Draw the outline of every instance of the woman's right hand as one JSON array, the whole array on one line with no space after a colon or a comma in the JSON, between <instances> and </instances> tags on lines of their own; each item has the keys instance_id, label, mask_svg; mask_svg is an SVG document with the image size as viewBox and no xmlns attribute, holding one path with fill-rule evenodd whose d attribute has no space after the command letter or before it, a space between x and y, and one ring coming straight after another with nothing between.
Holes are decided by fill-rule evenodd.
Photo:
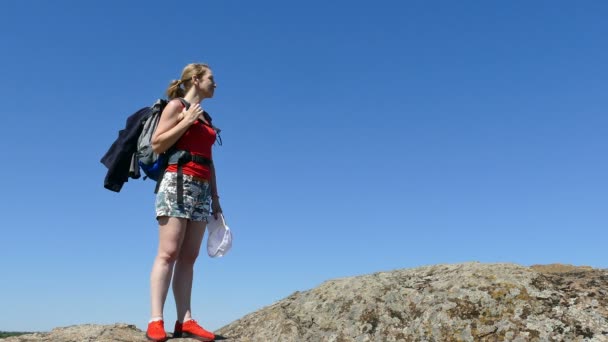
<instances>
[{"instance_id":1,"label":"woman's right hand","mask_svg":"<svg viewBox=\"0 0 608 342\"><path fill-rule=\"evenodd\" d=\"M190 124L194 123L202 114L203 113L203 109L201 108L200 104L197 103L190 106L190 108L181 112L178 117L178 121L185 120Z\"/></svg>"},{"instance_id":2,"label":"woman's right hand","mask_svg":"<svg viewBox=\"0 0 608 342\"><path fill-rule=\"evenodd\" d=\"M199 103L190 106L188 110L183 110L183 104L179 101L170 101L164 109L152 138L152 146L154 151L159 154L163 153L176 143L178 140L197 119L202 116L203 111Z\"/></svg>"}]
</instances>

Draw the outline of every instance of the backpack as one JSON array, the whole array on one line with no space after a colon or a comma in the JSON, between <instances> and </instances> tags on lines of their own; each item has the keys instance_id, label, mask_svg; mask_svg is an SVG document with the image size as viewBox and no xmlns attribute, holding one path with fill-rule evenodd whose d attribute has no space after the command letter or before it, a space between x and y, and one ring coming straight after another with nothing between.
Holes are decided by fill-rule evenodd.
<instances>
[{"instance_id":1,"label":"backpack","mask_svg":"<svg viewBox=\"0 0 608 342\"><path fill-rule=\"evenodd\" d=\"M118 137L112 144L100 161L108 170L104 182L104 188L118 193L129 178L136 179L140 178L140 170L144 172L144 179L151 178L157 182L157 190L165 170L169 164L176 164L178 168L178 173L181 177L181 166L190 161L201 164L211 164L210 160L197 156L193 156L187 151L177 150L174 146L159 156L153 151L151 141L160 119L162 113L169 101L160 98L151 106L143 107L128 117L125 128L119 131ZM222 142L219 129L211 124L212 119L206 111L202 113L208 125L216 132L216 143L221 146ZM185 108L189 108L189 102L179 98ZM178 183L178 191L180 187Z\"/></svg>"},{"instance_id":2,"label":"backpack","mask_svg":"<svg viewBox=\"0 0 608 342\"><path fill-rule=\"evenodd\" d=\"M159 155L152 150L152 138L160 120L161 115L168 102L166 99L159 99L150 107L151 111L147 118L142 122L142 130L138 138L137 147L135 154L138 160L139 167L145 174L144 179L149 178L155 181L158 181L167 165L168 160L167 159L166 153ZM187 110L190 104L180 98L180 100Z\"/></svg>"}]
</instances>

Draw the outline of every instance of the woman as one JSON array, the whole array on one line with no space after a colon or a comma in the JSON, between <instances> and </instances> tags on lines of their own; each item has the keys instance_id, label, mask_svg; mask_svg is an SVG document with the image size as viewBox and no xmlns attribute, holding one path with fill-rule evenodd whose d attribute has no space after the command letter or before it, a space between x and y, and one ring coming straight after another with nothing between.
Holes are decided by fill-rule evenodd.
<instances>
[{"instance_id":1,"label":"woman","mask_svg":"<svg viewBox=\"0 0 608 342\"><path fill-rule=\"evenodd\" d=\"M216 138L216 133L208 115L205 116L200 104L205 98L212 98L216 87L211 69L206 64L189 64L184 68L180 80L173 80L166 92L170 100L163 111L152 140L152 147L157 154L178 150L189 152L197 161L189 161L180 168L183 173L182 179L178 181L178 167L172 163L168 166L162 178L156 198L156 213L159 224L159 246L151 274L151 317L146 334L150 341L166 341L167 337L164 327L163 310L171 279L177 310L177 319L174 330L174 337L190 337L203 341L213 341L215 337L213 333L205 330L192 319L191 304L191 294L193 278L193 266L199 253L211 207L213 214L217 216L222 211L219 202L214 166L212 162L212 147Z\"/></svg>"}]
</instances>

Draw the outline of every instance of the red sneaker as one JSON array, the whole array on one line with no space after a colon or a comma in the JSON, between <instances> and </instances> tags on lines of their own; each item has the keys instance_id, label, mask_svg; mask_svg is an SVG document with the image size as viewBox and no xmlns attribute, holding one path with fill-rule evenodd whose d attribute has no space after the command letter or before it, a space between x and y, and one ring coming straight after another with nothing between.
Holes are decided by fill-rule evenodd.
<instances>
[{"instance_id":1,"label":"red sneaker","mask_svg":"<svg viewBox=\"0 0 608 342\"><path fill-rule=\"evenodd\" d=\"M165 331L164 327L164 323L163 319L158 321L149 322L146 334L147 339L151 341L158 342L165 342L168 338Z\"/></svg>"},{"instance_id":2,"label":"red sneaker","mask_svg":"<svg viewBox=\"0 0 608 342\"><path fill-rule=\"evenodd\" d=\"M187 338L192 338L197 340L202 341L210 342L215 340L215 336L213 333L206 330L199 325L195 320L192 319L185 322L181 325L180 337ZM176 325L176 332L178 329L178 322Z\"/></svg>"}]
</instances>

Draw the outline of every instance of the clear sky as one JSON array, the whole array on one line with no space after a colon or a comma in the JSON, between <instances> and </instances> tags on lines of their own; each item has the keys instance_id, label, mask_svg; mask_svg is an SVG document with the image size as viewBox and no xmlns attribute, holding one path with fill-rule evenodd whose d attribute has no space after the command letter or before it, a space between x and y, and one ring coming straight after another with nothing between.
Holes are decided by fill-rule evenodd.
<instances>
[{"instance_id":1,"label":"clear sky","mask_svg":"<svg viewBox=\"0 0 608 342\"><path fill-rule=\"evenodd\" d=\"M222 206L235 238L232 252L220 260L201 255L196 265L193 298L194 317L212 330L296 292L310 289L329 279L434 264L468 262L533 264L562 263L607 268L608 216L607 112L608 104L608 3L601 1L188 1L21 1L0 2L0 88L3 100L1 146L4 157L0 262L0 330L45 330L73 324L127 322L144 329L149 317L149 274L158 243L152 181L130 180L119 194L103 189L106 168L99 162L132 112L155 101L189 62L207 62L212 68L218 83L215 98L202 102L223 132L224 146L214 148ZM175 318L174 302L170 295L164 313L170 329Z\"/></svg>"}]
</instances>

